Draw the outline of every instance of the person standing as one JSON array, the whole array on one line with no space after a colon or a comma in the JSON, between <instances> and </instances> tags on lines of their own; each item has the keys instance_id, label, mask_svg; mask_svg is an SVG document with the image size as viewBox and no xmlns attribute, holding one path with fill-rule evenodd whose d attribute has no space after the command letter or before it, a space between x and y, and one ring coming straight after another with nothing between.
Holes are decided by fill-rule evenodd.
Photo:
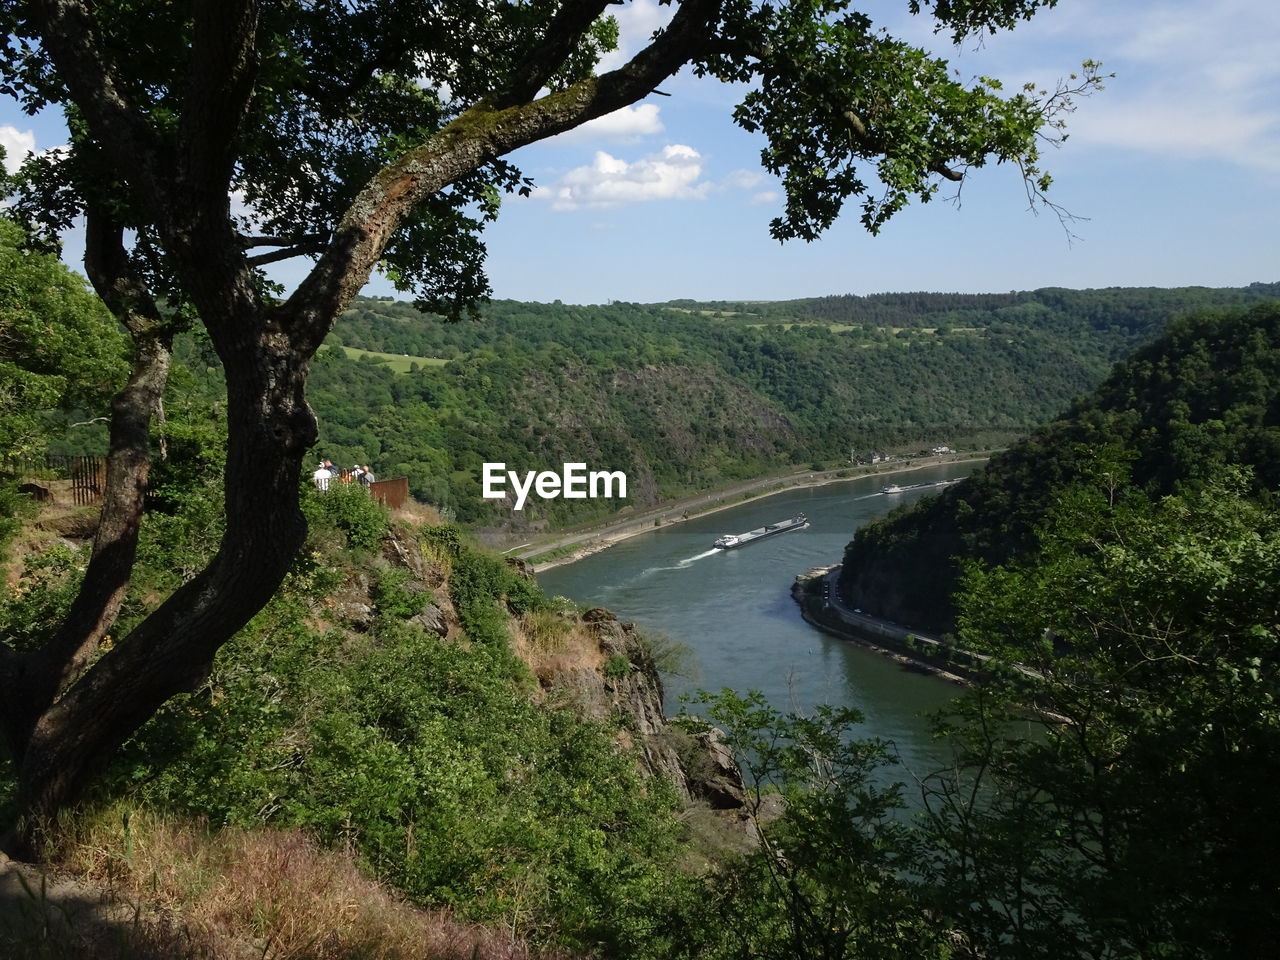
<instances>
[{"instance_id":1,"label":"person standing","mask_svg":"<svg viewBox=\"0 0 1280 960\"><path fill-rule=\"evenodd\" d=\"M360 482L367 490L377 480L369 465L365 465L359 477Z\"/></svg>"},{"instance_id":2,"label":"person standing","mask_svg":"<svg viewBox=\"0 0 1280 960\"><path fill-rule=\"evenodd\" d=\"M313 474L313 479L318 489L322 491L328 490L330 481L332 477L332 473L326 466L326 462L321 462L316 470Z\"/></svg>"}]
</instances>

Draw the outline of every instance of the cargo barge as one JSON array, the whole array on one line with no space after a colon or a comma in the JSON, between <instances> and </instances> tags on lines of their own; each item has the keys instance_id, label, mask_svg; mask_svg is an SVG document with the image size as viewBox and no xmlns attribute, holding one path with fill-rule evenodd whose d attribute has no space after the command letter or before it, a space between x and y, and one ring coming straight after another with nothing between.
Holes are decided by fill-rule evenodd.
<instances>
[{"instance_id":1,"label":"cargo barge","mask_svg":"<svg viewBox=\"0 0 1280 960\"><path fill-rule=\"evenodd\" d=\"M764 526L742 534L722 536L713 543L715 548L727 550L743 546L761 539L806 526L809 522L803 513L793 518Z\"/></svg>"}]
</instances>

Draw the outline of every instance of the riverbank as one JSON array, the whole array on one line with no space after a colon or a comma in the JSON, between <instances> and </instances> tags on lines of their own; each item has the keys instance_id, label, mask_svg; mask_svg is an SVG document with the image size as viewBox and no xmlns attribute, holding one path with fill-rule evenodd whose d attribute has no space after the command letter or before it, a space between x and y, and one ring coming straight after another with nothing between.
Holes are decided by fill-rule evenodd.
<instances>
[{"instance_id":1,"label":"riverbank","mask_svg":"<svg viewBox=\"0 0 1280 960\"><path fill-rule=\"evenodd\" d=\"M987 658L954 648L943 639L929 636L892 622L847 608L840 599L836 590L841 564L812 569L796 576L791 592L805 621L823 632L841 639L857 643L898 663L960 685L970 685L981 676L980 670Z\"/></svg>"},{"instance_id":2,"label":"riverbank","mask_svg":"<svg viewBox=\"0 0 1280 960\"><path fill-rule=\"evenodd\" d=\"M977 453L913 458L908 460L825 471L798 471L791 475L766 477L692 497L684 498L630 517L616 519L583 531L569 532L521 545L507 552L528 562L535 573L573 562L602 551L618 543L656 528L685 522L786 491L823 486L874 476L888 477L946 464L985 463L996 450Z\"/></svg>"}]
</instances>

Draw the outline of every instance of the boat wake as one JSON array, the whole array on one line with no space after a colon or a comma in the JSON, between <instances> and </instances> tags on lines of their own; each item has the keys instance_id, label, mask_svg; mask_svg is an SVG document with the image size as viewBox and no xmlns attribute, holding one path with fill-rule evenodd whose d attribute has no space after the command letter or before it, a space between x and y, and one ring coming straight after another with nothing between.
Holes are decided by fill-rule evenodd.
<instances>
[{"instance_id":1,"label":"boat wake","mask_svg":"<svg viewBox=\"0 0 1280 960\"><path fill-rule=\"evenodd\" d=\"M694 556L680 561L676 565L651 567L644 570L640 575L642 577L661 571L678 570L685 569L693 563L697 561L721 552L720 550L713 548Z\"/></svg>"},{"instance_id":2,"label":"boat wake","mask_svg":"<svg viewBox=\"0 0 1280 960\"><path fill-rule=\"evenodd\" d=\"M716 547L694 556L678 562L677 568L683 568L697 561L716 554L720 552Z\"/></svg>"}]
</instances>

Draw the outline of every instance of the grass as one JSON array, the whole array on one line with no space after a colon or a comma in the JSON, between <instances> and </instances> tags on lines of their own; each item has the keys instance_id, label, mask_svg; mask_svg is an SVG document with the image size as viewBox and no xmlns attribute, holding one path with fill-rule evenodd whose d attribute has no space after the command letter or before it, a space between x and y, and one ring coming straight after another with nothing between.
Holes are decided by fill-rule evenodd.
<instances>
[{"instance_id":1,"label":"grass","mask_svg":"<svg viewBox=\"0 0 1280 960\"><path fill-rule=\"evenodd\" d=\"M114 807L79 817L69 831L55 866L125 902L133 904L140 951L119 950L118 932L109 946L116 952L84 951L64 955L96 959L118 957L229 958L252 956L297 960L520 960L557 955L537 952L504 932L458 921L447 910L416 908L360 872L350 855L321 848L300 831L229 828L214 830L199 822L179 820L146 811L132 811L127 845L122 832L122 808Z\"/></svg>"},{"instance_id":2,"label":"grass","mask_svg":"<svg viewBox=\"0 0 1280 960\"><path fill-rule=\"evenodd\" d=\"M553 611L531 611L522 615L515 624L512 648L545 690L567 680L569 688L577 687L577 674L603 671L606 666L606 658L597 635L591 627L583 623L576 615Z\"/></svg>"},{"instance_id":3,"label":"grass","mask_svg":"<svg viewBox=\"0 0 1280 960\"><path fill-rule=\"evenodd\" d=\"M369 357L381 363L385 363L392 371L398 374L410 372L411 366L416 363L420 367L445 365L448 361L442 358L415 356L388 353L364 350L353 347L344 346L340 347L350 359L358 360L363 357Z\"/></svg>"},{"instance_id":4,"label":"grass","mask_svg":"<svg viewBox=\"0 0 1280 960\"><path fill-rule=\"evenodd\" d=\"M534 565L538 565L561 559L569 556L582 547L583 543L574 543L559 547L525 558L527 563Z\"/></svg>"}]
</instances>

